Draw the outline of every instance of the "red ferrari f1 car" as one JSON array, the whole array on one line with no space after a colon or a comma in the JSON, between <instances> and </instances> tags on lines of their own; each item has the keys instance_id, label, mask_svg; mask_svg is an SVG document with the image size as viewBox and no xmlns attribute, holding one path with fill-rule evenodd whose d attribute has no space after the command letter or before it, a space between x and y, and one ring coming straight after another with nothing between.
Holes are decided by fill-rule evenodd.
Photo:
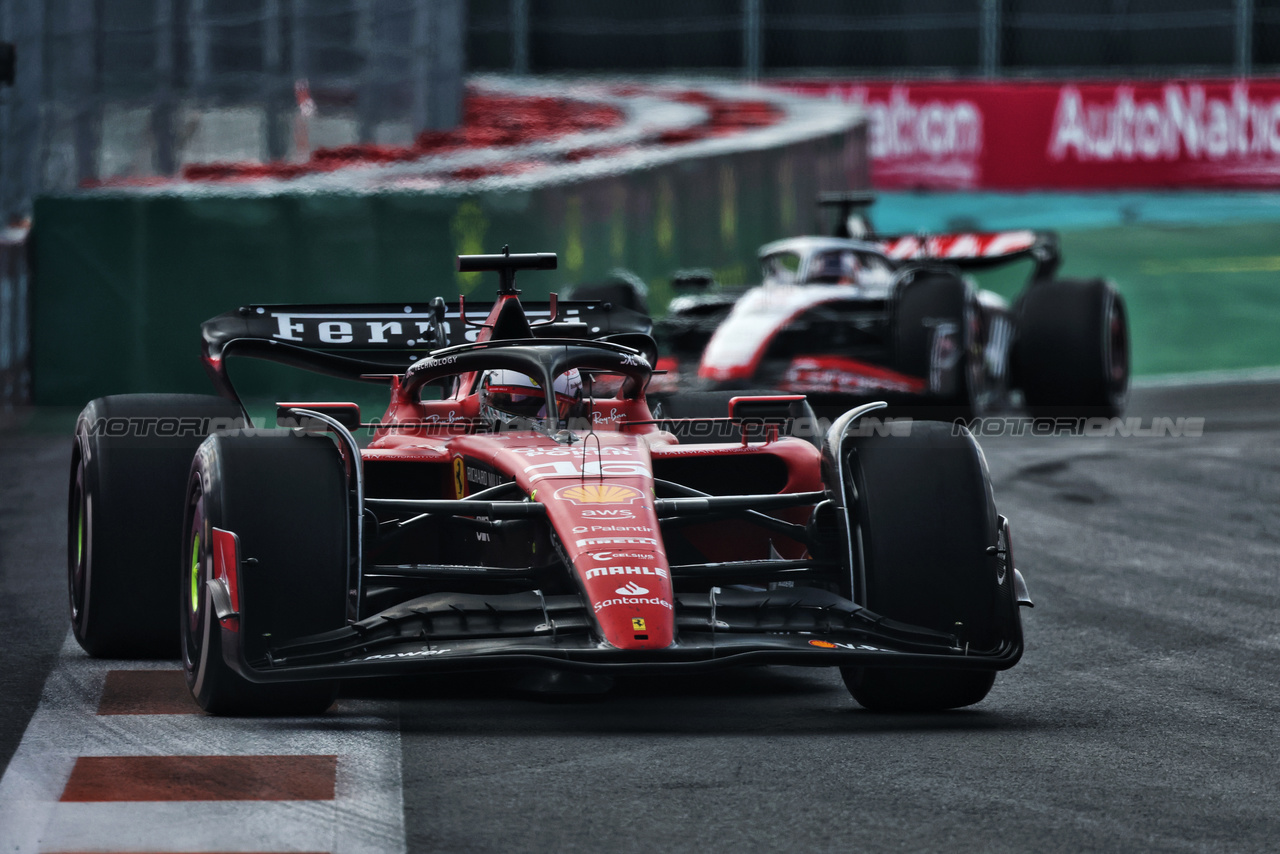
<instances>
[{"instance_id":1,"label":"red ferrari f1 car","mask_svg":"<svg viewBox=\"0 0 1280 854\"><path fill-rule=\"evenodd\" d=\"M73 450L69 507L69 586L73 633L91 656L180 654L191 691L203 709L219 714L316 713L330 706L341 678L439 671L526 668L604 676L644 671L690 671L753 664L837 666L857 702L876 710L939 710L978 703L1024 650L1019 606L1030 604L978 444L963 427L928 422L880 424L875 402L849 411L815 437L803 395L703 395L699 406L719 401L719 416L675 421L655 417L645 400L654 346L627 311L589 302L522 305L514 284L516 270L554 268L554 254L460 256L462 271L498 271L502 286L484 321L468 315L465 305L245 306L203 324L204 361L222 396L128 395L95 399L79 418ZM261 358L388 386L391 403L379 422L364 422L354 403L279 402L276 429L253 428L227 374L227 360L235 355Z\"/></svg>"},{"instance_id":2,"label":"red ferrari f1 car","mask_svg":"<svg viewBox=\"0 0 1280 854\"><path fill-rule=\"evenodd\" d=\"M704 276L676 280L700 288L677 296L656 328L664 357L658 366L669 372L659 383L662 389L770 388L806 394L820 411L839 411L863 400L883 398L896 405L927 408L946 417L968 417L1008 407L1017 394L1033 416L1117 416L1122 412L1128 392L1129 356L1125 303L1113 284L1101 279L1054 279L1060 259L1056 234L1028 230L940 235L876 235L864 210L873 197L856 193L834 193L821 196L819 204L839 208L835 237L792 237L760 248L763 284L750 288L717 288ZM995 293L977 288L964 273L1022 259L1034 261L1030 282L1012 306Z\"/></svg>"}]
</instances>

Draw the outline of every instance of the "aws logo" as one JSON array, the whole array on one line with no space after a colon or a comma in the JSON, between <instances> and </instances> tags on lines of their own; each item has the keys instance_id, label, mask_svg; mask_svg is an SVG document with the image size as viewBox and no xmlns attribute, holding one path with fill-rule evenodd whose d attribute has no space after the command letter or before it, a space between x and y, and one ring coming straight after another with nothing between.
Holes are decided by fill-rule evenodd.
<instances>
[{"instance_id":1,"label":"aws logo","mask_svg":"<svg viewBox=\"0 0 1280 854\"><path fill-rule=\"evenodd\" d=\"M634 514L632 510L624 508L619 508L615 509L586 509L580 512L583 518L611 518L626 519L633 518Z\"/></svg>"}]
</instances>

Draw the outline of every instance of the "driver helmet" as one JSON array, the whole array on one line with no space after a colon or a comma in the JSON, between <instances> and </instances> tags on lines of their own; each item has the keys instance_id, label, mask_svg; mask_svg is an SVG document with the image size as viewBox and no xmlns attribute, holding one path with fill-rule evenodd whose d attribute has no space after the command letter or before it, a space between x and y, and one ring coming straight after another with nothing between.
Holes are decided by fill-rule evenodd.
<instances>
[{"instance_id":1,"label":"driver helmet","mask_svg":"<svg viewBox=\"0 0 1280 854\"><path fill-rule=\"evenodd\" d=\"M480 415L494 427L519 427L538 422L548 417L548 413L544 392L538 381L520 372L503 369L486 372L482 377L479 390ZM572 369L557 377L554 390L561 418L565 420L583 415L583 387L578 369Z\"/></svg>"},{"instance_id":2,"label":"driver helmet","mask_svg":"<svg viewBox=\"0 0 1280 854\"><path fill-rule=\"evenodd\" d=\"M859 261L855 252L848 250L821 253L813 259L808 277L809 281L815 283L856 284L860 267Z\"/></svg>"}]
</instances>

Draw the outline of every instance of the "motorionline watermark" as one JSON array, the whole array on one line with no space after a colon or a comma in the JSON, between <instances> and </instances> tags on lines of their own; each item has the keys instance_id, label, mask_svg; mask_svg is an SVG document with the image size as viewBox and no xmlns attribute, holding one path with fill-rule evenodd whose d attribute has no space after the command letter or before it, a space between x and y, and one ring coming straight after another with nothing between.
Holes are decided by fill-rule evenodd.
<instances>
[{"instance_id":1,"label":"motorionline watermark","mask_svg":"<svg viewBox=\"0 0 1280 854\"><path fill-rule=\"evenodd\" d=\"M1199 438L1204 434L1205 417L1074 417L984 416L952 421L952 435L961 435L965 429L978 438L1076 436L1110 438ZM265 433L280 429L328 430L326 423L306 417L280 419L276 425L248 429L244 418L222 417L133 417L102 417L86 423L85 431L91 436L168 439L207 436L221 431L239 430L249 433ZM745 435L753 442L768 437L790 436L804 439L825 438L833 422L826 418L800 417L783 420L749 419L670 419L657 422L669 429L676 427L683 440L736 438ZM865 415L849 427L847 436L910 437L916 419L909 417L879 418ZM424 434L469 432L482 422L476 419L460 418L428 423L374 422L364 428L389 430L397 433ZM485 425L493 432L530 430L529 420ZM585 419L570 419L563 425L574 431L589 431L601 427Z\"/></svg>"},{"instance_id":2,"label":"motorionline watermark","mask_svg":"<svg viewBox=\"0 0 1280 854\"><path fill-rule=\"evenodd\" d=\"M658 419L659 425L679 435L682 441L696 441L700 439L725 439L745 436L751 441L760 441L767 438L790 437L805 439L821 439L827 435L833 422L827 418L801 416L787 419ZM862 417L849 428L848 436L910 436L913 419L909 417L897 418Z\"/></svg>"},{"instance_id":3,"label":"motorionline watermark","mask_svg":"<svg viewBox=\"0 0 1280 854\"><path fill-rule=\"evenodd\" d=\"M1057 436L1079 436L1095 438L1198 438L1203 436L1206 418L1202 417L1166 416L1136 417L1056 417L1050 418L1023 416L986 416L967 419L957 419L953 422L952 435L959 435L965 428L976 437L987 438L1010 436L1052 437Z\"/></svg>"},{"instance_id":4,"label":"motorionline watermark","mask_svg":"<svg viewBox=\"0 0 1280 854\"><path fill-rule=\"evenodd\" d=\"M215 432L241 429L247 426L245 420L239 417L204 417L132 416L128 417L102 417L85 423L85 432L91 436L102 436L114 438L178 438L207 436Z\"/></svg>"}]
</instances>

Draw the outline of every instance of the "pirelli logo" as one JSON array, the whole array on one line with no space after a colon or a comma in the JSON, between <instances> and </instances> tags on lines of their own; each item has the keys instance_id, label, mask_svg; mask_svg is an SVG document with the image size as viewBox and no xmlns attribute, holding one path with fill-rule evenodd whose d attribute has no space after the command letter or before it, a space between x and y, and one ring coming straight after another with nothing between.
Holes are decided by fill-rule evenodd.
<instances>
[{"instance_id":1,"label":"pirelli logo","mask_svg":"<svg viewBox=\"0 0 1280 854\"><path fill-rule=\"evenodd\" d=\"M576 546L581 547L603 545L643 545L657 548L658 542L657 538L639 537L595 537L577 540Z\"/></svg>"}]
</instances>

